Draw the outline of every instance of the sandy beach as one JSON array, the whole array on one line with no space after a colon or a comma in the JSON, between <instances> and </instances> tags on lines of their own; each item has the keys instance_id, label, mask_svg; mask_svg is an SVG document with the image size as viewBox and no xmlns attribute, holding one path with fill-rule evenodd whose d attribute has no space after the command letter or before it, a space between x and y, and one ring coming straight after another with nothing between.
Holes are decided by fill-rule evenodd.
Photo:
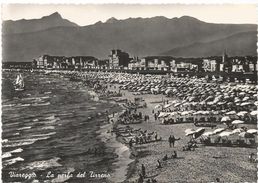
<instances>
[{"instance_id":1,"label":"sandy beach","mask_svg":"<svg viewBox=\"0 0 258 183\"><path fill-rule=\"evenodd\" d=\"M204 145L199 144L195 151L182 151L183 146L189 141L189 137L185 136L185 129L189 128L193 129L197 129L193 123L189 123L168 125L163 125L160 120L155 120L152 113L153 109L155 111L155 106L165 100L169 99L162 95L153 95L149 94L145 95L139 95L136 97L141 97L147 103L147 108L140 108L138 111L150 116L150 120L139 124L129 124L129 126L135 129L140 129L150 131L150 132L155 131L162 137L162 141L138 145L134 145L132 149L137 152L131 157L134 161L128 168L127 180L124 182L137 182L142 164L146 167L146 176L145 181L151 178L155 178L159 182L216 182L217 177L222 182L256 182L256 164L248 162L248 155L251 153L256 153L256 148L203 146ZM169 158L173 151L177 151L178 158L174 159L169 159L166 161L161 161L162 168L157 168L157 160L161 160L167 154ZM176 137L181 139L175 143L175 147L169 147L168 137L173 134ZM123 90L122 93L123 97L133 101L135 96L131 93ZM110 90L118 90L118 85L113 85L115 88L111 86ZM256 126L250 124L247 128L256 128ZM118 127L125 127L121 123ZM207 126L206 129L210 129Z\"/></svg>"}]
</instances>

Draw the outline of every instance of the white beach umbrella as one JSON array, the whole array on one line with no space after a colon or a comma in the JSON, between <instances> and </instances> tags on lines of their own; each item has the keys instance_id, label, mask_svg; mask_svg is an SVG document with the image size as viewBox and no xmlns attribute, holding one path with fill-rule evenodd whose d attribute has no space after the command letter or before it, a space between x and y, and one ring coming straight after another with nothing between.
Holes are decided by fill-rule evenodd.
<instances>
[{"instance_id":1,"label":"white beach umbrella","mask_svg":"<svg viewBox=\"0 0 258 183\"><path fill-rule=\"evenodd\" d=\"M250 113L253 117L254 116L258 115L258 111L253 111Z\"/></svg>"},{"instance_id":2,"label":"white beach umbrella","mask_svg":"<svg viewBox=\"0 0 258 183\"><path fill-rule=\"evenodd\" d=\"M237 116L243 116L247 114L249 112L245 111L241 111L237 113Z\"/></svg>"},{"instance_id":3,"label":"white beach umbrella","mask_svg":"<svg viewBox=\"0 0 258 183\"><path fill-rule=\"evenodd\" d=\"M241 103L240 106L244 106L252 104L249 102L243 102L245 103Z\"/></svg>"},{"instance_id":4,"label":"white beach umbrella","mask_svg":"<svg viewBox=\"0 0 258 183\"><path fill-rule=\"evenodd\" d=\"M182 116L187 115L191 113L188 111L184 111L180 113L182 114L180 115L184 115Z\"/></svg>"},{"instance_id":5,"label":"white beach umbrella","mask_svg":"<svg viewBox=\"0 0 258 183\"><path fill-rule=\"evenodd\" d=\"M242 101L246 101L250 99L250 97L245 97L242 99Z\"/></svg>"},{"instance_id":6,"label":"white beach umbrella","mask_svg":"<svg viewBox=\"0 0 258 183\"><path fill-rule=\"evenodd\" d=\"M167 95L172 92L172 89L168 89L165 91L165 95L166 93Z\"/></svg>"},{"instance_id":7,"label":"white beach umbrella","mask_svg":"<svg viewBox=\"0 0 258 183\"><path fill-rule=\"evenodd\" d=\"M243 124L245 122L241 120L235 120L231 123L234 124Z\"/></svg>"},{"instance_id":8,"label":"white beach umbrella","mask_svg":"<svg viewBox=\"0 0 258 183\"><path fill-rule=\"evenodd\" d=\"M195 132L195 130L191 129L186 129L185 132L186 136L193 135Z\"/></svg>"},{"instance_id":9,"label":"white beach umbrella","mask_svg":"<svg viewBox=\"0 0 258 183\"><path fill-rule=\"evenodd\" d=\"M214 134L213 132L206 132L201 135L205 136L210 136Z\"/></svg>"},{"instance_id":10,"label":"white beach umbrella","mask_svg":"<svg viewBox=\"0 0 258 183\"><path fill-rule=\"evenodd\" d=\"M226 115L236 115L236 111L229 111L231 112L227 112Z\"/></svg>"},{"instance_id":11,"label":"white beach umbrella","mask_svg":"<svg viewBox=\"0 0 258 183\"><path fill-rule=\"evenodd\" d=\"M232 133L232 132L231 132L226 131L222 132L218 135L221 137L227 137L233 134Z\"/></svg>"},{"instance_id":12,"label":"white beach umbrella","mask_svg":"<svg viewBox=\"0 0 258 183\"><path fill-rule=\"evenodd\" d=\"M239 99L235 99L234 102L236 103L242 101Z\"/></svg>"},{"instance_id":13,"label":"white beach umbrella","mask_svg":"<svg viewBox=\"0 0 258 183\"><path fill-rule=\"evenodd\" d=\"M229 116L224 116L223 118L222 116L221 122L231 121L229 120L231 120Z\"/></svg>"},{"instance_id":14,"label":"white beach umbrella","mask_svg":"<svg viewBox=\"0 0 258 183\"><path fill-rule=\"evenodd\" d=\"M239 95L246 95L246 93L244 92L240 92Z\"/></svg>"},{"instance_id":15,"label":"white beach umbrella","mask_svg":"<svg viewBox=\"0 0 258 183\"><path fill-rule=\"evenodd\" d=\"M168 108L168 107L172 106L171 102L170 104L166 104L164 107L164 108Z\"/></svg>"},{"instance_id":16,"label":"white beach umbrella","mask_svg":"<svg viewBox=\"0 0 258 183\"><path fill-rule=\"evenodd\" d=\"M181 105L181 103L177 103L173 106L176 107L178 106Z\"/></svg>"},{"instance_id":17,"label":"white beach umbrella","mask_svg":"<svg viewBox=\"0 0 258 183\"><path fill-rule=\"evenodd\" d=\"M247 133L255 134L258 133L258 130L256 129L250 129L246 131L248 132Z\"/></svg>"},{"instance_id":18,"label":"white beach umbrella","mask_svg":"<svg viewBox=\"0 0 258 183\"><path fill-rule=\"evenodd\" d=\"M216 129L212 132L215 134L217 134L227 129L223 128L219 128L217 129Z\"/></svg>"},{"instance_id":19,"label":"white beach umbrella","mask_svg":"<svg viewBox=\"0 0 258 183\"><path fill-rule=\"evenodd\" d=\"M240 133L244 131L243 129L239 128L235 129L232 131L232 134Z\"/></svg>"}]
</instances>

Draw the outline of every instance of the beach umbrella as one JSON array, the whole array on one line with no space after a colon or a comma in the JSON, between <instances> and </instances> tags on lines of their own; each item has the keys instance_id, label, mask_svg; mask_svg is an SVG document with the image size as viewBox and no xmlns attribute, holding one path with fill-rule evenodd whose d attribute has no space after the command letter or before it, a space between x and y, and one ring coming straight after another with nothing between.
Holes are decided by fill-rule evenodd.
<instances>
[{"instance_id":1,"label":"beach umbrella","mask_svg":"<svg viewBox=\"0 0 258 183\"><path fill-rule=\"evenodd\" d=\"M223 105L227 102L223 101L225 102L219 102L216 104L220 105Z\"/></svg>"},{"instance_id":2,"label":"beach umbrella","mask_svg":"<svg viewBox=\"0 0 258 183\"><path fill-rule=\"evenodd\" d=\"M236 113L236 111L229 111L231 112L227 112L226 115L235 115Z\"/></svg>"},{"instance_id":3,"label":"beach umbrella","mask_svg":"<svg viewBox=\"0 0 258 183\"><path fill-rule=\"evenodd\" d=\"M240 133L244 131L243 129L239 128L235 129L232 131L232 134Z\"/></svg>"},{"instance_id":4,"label":"beach umbrella","mask_svg":"<svg viewBox=\"0 0 258 183\"><path fill-rule=\"evenodd\" d=\"M170 116L172 117L178 114L177 112L170 112L169 115Z\"/></svg>"},{"instance_id":5,"label":"beach umbrella","mask_svg":"<svg viewBox=\"0 0 258 183\"><path fill-rule=\"evenodd\" d=\"M258 133L258 130L256 129L250 129L246 131L248 132L247 133L255 134Z\"/></svg>"},{"instance_id":6,"label":"beach umbrella","mask_svg":"<svg viewBox=\"0 0 258 183\"><path fill-rule=\"evenodd\" d=\"M243 102L245 103L241 103L240 106L244 106L252 104L249 102Z\"/></svg>"},{"instance_id":7,"label":"beach umbrella","mask_svg":"<svg viewBox=\"0 0 258 183\"><path fill-rule=\"evenodd\" d=\"M244 92L240 92L239 95L246 95L246 93Z\"/></svg>"},{"instance_id":8,"label":"beach umbrella","mask_svg":"<svg viewBox=\"0 0 258 183\"><path fill-rule=\"evenodd\" d=\"M250 97L245 97L242 99L242 101L246 101L250 99Z\"/></svg>"},{"instance_id":9,"label":"beach umbrella","mask_svg":"<svg viewBox=\"0 0 258 183\"><path fill-rule=\"evenodd\" d=\"M195 132L195 130L191 129L187 129L185 130L186 136L193 135Z\"/></svg>"},{"instance_id":10,"label":"beach umbrella","mask_svg":"<svg viewBox=\"0 0 258 183\"><path fill-rule=\"evenodd\" d=\"M258 115L258 111L253 111L250 113L253 117L254 116Z\"/></svg>"},{"instance_id":11,"label":"beach umbrella","mask_svg":"<svg viewBox=\"0 0 258 183\"><path fill-rule=\"evenodd\" d=\"M187 115L191 113L188 111L184 111L180 113L182 114L180 115Z\"/></svg>"},{"instance_id":12,"label":"beach umbrella","mask_svg":"<svg viewBox=\"0 0 258 183\"><path fill-rule=\"evenodd\" d=\"M159 118L166 117L170 114L169 113L161 112L158 117Z\"/></svg>"},{"instance_id":13,"label":"beach umbrella","mask_svg":"<svg viewBox=\"0 0 258 183\"><path fill-rule=\"evenodd\" d=\"M231 120L229 116L225 116L221 119L221 123L222 122L230 121Z\"/></svg>"},{"instance_id":14,"label":"beach umbrella","mask_svg":"<svg viewBox=\"0 0 258 183\"><path fill-rule=\"evenodd\" d=\"M241 120L235 120L231 123L234 124L243 124L245 122Z\"/></svg>"},{"instance_id":15,"label":"beach umbrella","mask_svg":"<svg viewBox=\"0 0 258 183\"><path fill-rule=\"evenodd\" d=\"M201 135L205 136L210 136L214 134L213 132L206 132Z\"/></svg>"},{"instance_id":16,"label":"beach umbrella","mask_svg":"<svg viewBox=\"0 0 258 183\"><path fill-rule=\"evenodd\" d=\"M168 108L168 107L172 106L171 102L170 104L166 104L164 107L164 108Z\"/></svg>"},{"instance_id":17,"label":"beach umbrella","mask_svg":"<svg viewBox=\"0 0 258 183\"><path fill-rule=\"evenodd\" d=\"M167 89L165 92L165 94L169 95L168 94L173 92L173 90L172 89Z\"/></svg>"},{"instance_id":18,"label":"beach umbrella","mask_svg":"<svg viewBox=\"0 0 258 183\"><path fill-rule=\"evenodd\" d=\"M226 131L222 132L218 135L221 137L227 137L233 134L232 133L232 132L231 132Z\"/></svg>"},{"instance_id":19,"label":"beach umbrella","mask_svg":"<svg viewBox=\"0 0 258 183\"><path fill-rule=\"evenodd\" d=\"M216 129L212 132L215 134L217 134L227 129L223 128L219 128L217 129Z\"/></svg>"},{"instance_id":20,"label":"beach umbrella","mask_svg":"<svg viewBox=\"0 0 258 183\"><path fill-rule=\"evenodd\" d=\"M234 102L236 103L241 101L239 98L237 99L235 99Z\"/></svg>"},{"instance_id":21,"label":"beach umbrella","mask_svg":"<svg viewBox=\"0 0 258 183\"><path fill-rule=\"evenodd\" d=\"M241 137L246 138L254 138L254 135L251 133L246 132L242 132L238 135Z\"/></svg>"},{"instance_id":22,"label":"beach umbrella","mask_svg":"<svg viewBox=\"0 0 258 183\"><path fill-rule=\"evenodd\" d=\"M181 103L177 103L173 106L176 107L178 106L181 105Z\"/></svg>"},{"instance_id":23,"label":"beach umbrella","mask_svg":"<svg viewBox=\"0 0 258 183\"><path fill-rule=\"evenodd\" d=\"M245 111L241 111L237 113L237 116L243 116L247 114L249 112Z\"/></svg>"}]
</instances>

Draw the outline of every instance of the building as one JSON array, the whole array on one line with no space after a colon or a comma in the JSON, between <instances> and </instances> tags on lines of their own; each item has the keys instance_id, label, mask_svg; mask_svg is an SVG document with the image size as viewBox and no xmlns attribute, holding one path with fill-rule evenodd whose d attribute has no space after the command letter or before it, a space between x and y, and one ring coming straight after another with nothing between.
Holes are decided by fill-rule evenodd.
<instances>
[{"instance_id":1,"label":"building","mask_svg":"<svg viewBox=\"0 0 258 183\"><path fill-rule=\"evenodd\" d=\"M129 64L129 69L132 70L151 70L170 71L176 72L193 71L198 71L199 65L199 61L195 60L197 59L180 58L176 58L169 56L149 56L137 60L135 59L131 60Z\"/></svg>"},{"instance_id":2,"label":"building","mask_svg":"<svg viewBox=\"0 0 258 183\"><path fill-rule=\"evenodd\" d=\"M110 68L112 69L116 69L124 67L128 67L129 61L130 61L129 54L118 49L114 50L111 50L111 52L109 56L109 60Z\"/></svg>"},{"instance_id":3,"label":"building","mask_svg":"<svg viewBox=\"0 0 258 183\"><path fill-rule=\"evenodd\" d=\"M57 56L43 55L38 58L33 60L35 67L39 69L79 69L92 68L96 68L97 64L97 60L95 57L89 56L75 56L69 57L61 56Z\"/></svg>"},{"instance_id":4,"label":"building","mask_svg":"<svg viewBox=\"0 0 258 183\"><path fill-rule=\"evenodd\" d=\"M129 61L128 65L128 69L131 70L139 70L140 66L140 59L138 57L134 57Z\"/></svg>"},{"instance_id":5,"label":"building","mask_svg":"<svg viewBox=\"0 0 258 183\"><path fill-rule=\"evenodd\" d=\"M213 72L217 71L217 65L218 65L216 60L214 59L203 59L203 68L205 72Z\"/></svg>"}]
</instances>

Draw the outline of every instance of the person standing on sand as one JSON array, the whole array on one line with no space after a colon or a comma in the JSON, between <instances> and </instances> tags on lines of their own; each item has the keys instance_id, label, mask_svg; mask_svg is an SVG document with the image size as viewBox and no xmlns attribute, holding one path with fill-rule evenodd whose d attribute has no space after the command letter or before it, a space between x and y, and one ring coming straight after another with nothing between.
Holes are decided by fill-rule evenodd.
<instances>
[{"instance_id":1,"label":"person standing on sand","mask_svg":"<svg viewBox=\"0 0 258 183\"><path fill-rule=\"evenodd\" d=\"M157 120L158 116L158 114L156 113L154 113L155 122Z\"/></svg>"},{"instance_id":2,"label":"person standing on sand","mask_svg":"<svg viewBox=\"0 0 258 183\"><path fill-rule=\"evenodd\" d=\"M139 174L139 177L137 182L139 183L143 183L144 181L143 175L141 174Z\"/></svg>"},{"instance_id":3,"label":"person standing on sand","mask_svg":"<svg viewBox=\"0 0 258 183\"><path fill-rule=\"evenodd\" d=\"M141 169L141 173L143 177L143 179L146 175L146 169L144 165L145 164L142 164Z\"/></svg>"},{"instance_id":4,"label":"person standing on sand","mask_svg":"<svg viewBox=\"0 0 258 183\"><path fill-rule=\"evenodd\" d=\"M173 140L172 136L170 135L168 140L169 144L169 147L171 147Z\"/></svg>"},{"instance_id":5,"label":"person standing on sand","mask_svg":"<svg viewBox=\"0 0 258 183\"><path fill-rule=\"evenodd\" d=\"M161 163L158 159L157 161L158 163L157 168L162 168Z\"/></svg>"},{"instance_id":6,"label":"person standing on sand","mask_svg":"<svg viewBox=\"0 0 258 183\"><path fill-rule=\"evenodd\" d=\"M169 140L170 148L172 143L173 147L174 147L175 143L175 141L180 140L180 138L176 139L173 134L172 137L170 134Z\"/></svg>"},{"instance_id":7,"label":"person standing on sand","mask_svg":"<svg viewBox=\"0 0 258 183\"><path fill-rule=\"evenodd\" d=\"M129 142L129 147L132 148L133 142L131 138Z\"/></svg>"}]
</instances>

